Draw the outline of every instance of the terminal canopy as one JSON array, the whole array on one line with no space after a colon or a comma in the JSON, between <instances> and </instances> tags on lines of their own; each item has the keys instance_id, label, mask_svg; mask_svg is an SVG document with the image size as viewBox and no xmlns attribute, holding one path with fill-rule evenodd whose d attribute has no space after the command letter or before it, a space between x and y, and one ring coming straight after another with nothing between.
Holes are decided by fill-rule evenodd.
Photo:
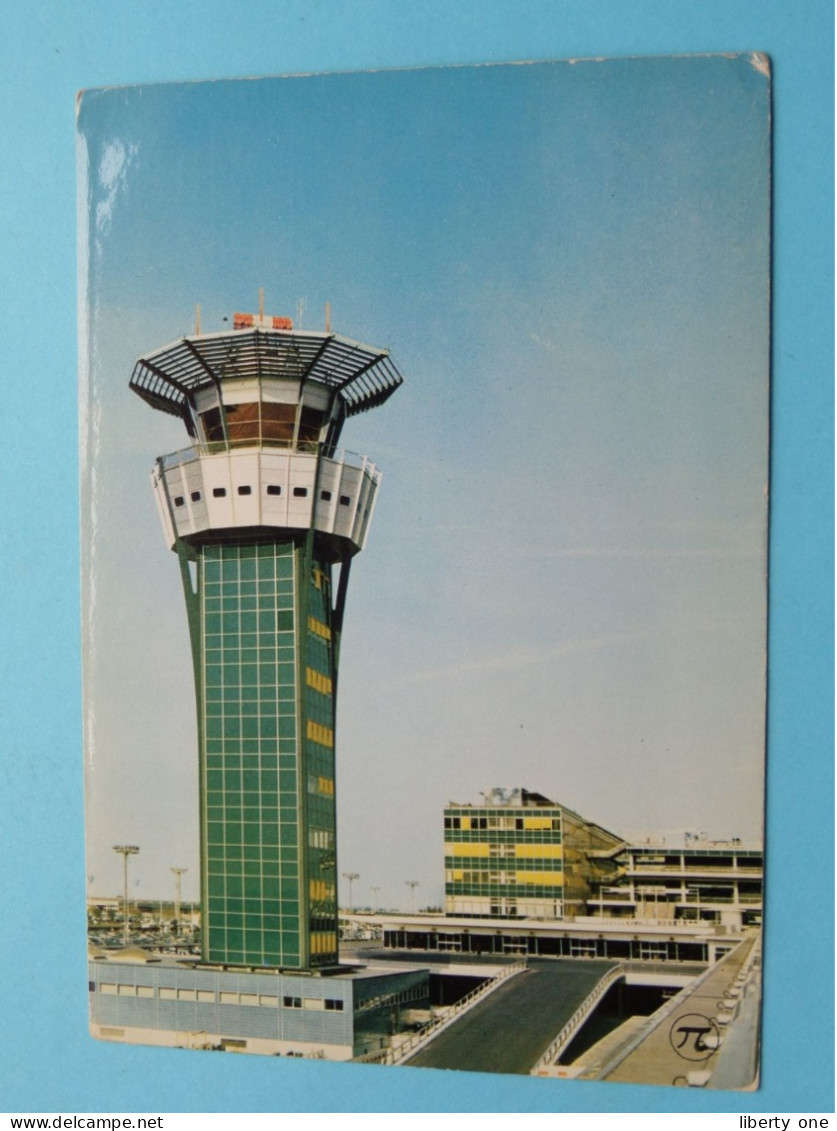
<instances>
[{"instance_id":1,"label":"terminal canopy","mask_svg":"<svg viewBox=\"0 0 837 1131\"><path fill-rule=\"evenodd\" d=\"M386 401L404 380L386 350L368 346L337 334L326 332L258 328L185 337L138 358L129 385L153 407L188 420L188 407L199 390L240 379L279 380L318 384L334 392L342 400L348 417L368 410Z\"/></svg>"}]
</instances>

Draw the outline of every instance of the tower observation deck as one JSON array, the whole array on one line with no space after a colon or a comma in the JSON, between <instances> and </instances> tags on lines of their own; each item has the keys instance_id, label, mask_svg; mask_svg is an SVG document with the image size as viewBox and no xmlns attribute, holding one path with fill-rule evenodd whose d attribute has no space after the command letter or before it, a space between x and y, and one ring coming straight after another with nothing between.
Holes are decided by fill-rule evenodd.
<instances>
[{"instance_id":1,"label":"tower observation deck","mask_svg":"<svg viewBox=\"0 0 837 1131\"><path fill-rule=\"evenodd\" d=\"M202 958L212 964L306 970L337 962L337 877L334 750L335 702L342 623L351 560L364 546L381 474L369 460L337 449L345 419L383 403L403 381L387 353L331 332L295 331L290 319L235 314L232 331L184 337L138 359L129 385L152 407L182 418L193 444L185 450L156 459L152 482L166 539L179 558L189 623L197 698L200 786Z\"/></svg>"}]
</instances>

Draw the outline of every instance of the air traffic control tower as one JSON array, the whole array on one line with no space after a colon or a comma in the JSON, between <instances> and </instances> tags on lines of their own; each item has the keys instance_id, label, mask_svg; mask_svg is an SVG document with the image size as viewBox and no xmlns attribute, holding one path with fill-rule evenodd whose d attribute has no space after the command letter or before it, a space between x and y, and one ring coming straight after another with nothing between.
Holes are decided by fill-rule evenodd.
<instances>
[{"instance_id":1,"label":"air traffic control tower","mask_svg":"<svg viewBox=\"0 0 837 1131\"><path fill-rule=\"evenodd\" d=\"M232 331L186 336L138 359L129 385L152 407L182 418L193 443L188 449L157 459L152 480L166 538L179 557L190 629L197 699L200 785L202 960L211 964L292 970L322 969L338 962L335 800L335 702L343 615L351 560L364 547L380 476L372 462L336 448L345 419L385 402L403 380L386 352L332 333L294 330L291 319L235 314Z\"/></svg>"}]
</instances>

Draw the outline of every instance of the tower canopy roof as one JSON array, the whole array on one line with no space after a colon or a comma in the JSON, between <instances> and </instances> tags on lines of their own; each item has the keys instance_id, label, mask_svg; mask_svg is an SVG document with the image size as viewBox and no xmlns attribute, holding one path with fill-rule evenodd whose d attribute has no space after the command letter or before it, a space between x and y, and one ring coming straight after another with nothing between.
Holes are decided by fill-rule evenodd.
<instances>
[{"instance_id":1,"label":"tower canopy roof","mask_svg":"<svg viewBox=\"0 0 837 1131\"><path fill-rule=\"evenodd\" d=\"M354 415L383 403L404 380L386 350L365 345L334 333L285 329L256 328L184 337L138 358L129 385L153 407L181 417L189 398L201 389L236 379L274 379L316 383L336 391L345 403L347 415Z\"/></svg>"}]
</instances>

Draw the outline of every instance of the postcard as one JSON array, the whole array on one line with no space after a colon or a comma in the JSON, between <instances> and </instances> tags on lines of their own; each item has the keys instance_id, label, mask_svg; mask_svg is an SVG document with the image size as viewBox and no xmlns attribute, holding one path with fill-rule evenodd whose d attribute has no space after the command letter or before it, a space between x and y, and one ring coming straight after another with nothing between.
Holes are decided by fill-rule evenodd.
<instances>
[{"instance_id":1,"label":"postcard","mask_svg":"<svg viewBox=\"0 0 837 1131\"><path fill-rule=\"evenodd\" d=\"M180 1048L535 1076L557 1090L568 1077L723 1090L758 1087L761 995L769 367L770 67L764 55L740 55L562 61L142 86L84 91L78 105L84 632L90 1031L97 1039Z\"/></svg>"}]
</instances>

